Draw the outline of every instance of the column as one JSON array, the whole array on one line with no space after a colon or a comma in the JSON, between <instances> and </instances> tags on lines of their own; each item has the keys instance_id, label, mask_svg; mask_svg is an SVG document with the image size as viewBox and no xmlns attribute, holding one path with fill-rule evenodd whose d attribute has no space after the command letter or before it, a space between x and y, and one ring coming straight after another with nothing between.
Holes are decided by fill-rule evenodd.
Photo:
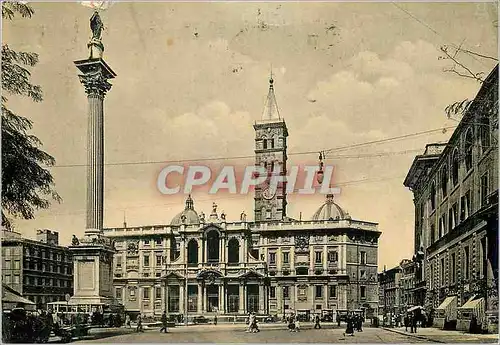
<instances>
[{"instance_id":1,"label":"column","mask_svg":"<svg viewBox=\"0 0 500 345\"><path fill-rule=\"evenodd\" d=\"M264 314L265 312L265 302L264 287L262 283L260 283L259 286L259 312L260 314Z\"/></svg>"},{"instance_id":2,"label":"column","mask_svg":"<svg viewBox=\"0 0 500 345\"><path fill-rule=\"evenodd\" d=\"M201 262L202 263L204 262L203 251L203 240L199 240L201 241L198 241L198 267L201 268L202 268Z\"/></svg>"},{"instance_id":3,"label":"column","mask_svg":"<svg viewBox=\"0 0 500 345\"><path fill-rule=\"evenodd\" d=\"M103 226L103 203L104 181L104 116L103 105L106 92L111 89L111 84L107 81L117 75L101 60L97 61L84 60L82 61L75 61L75 66L83 73L79 77L87 95L88 103L87 151L86 220L86 234L98 234L102 232Z\"/></svg>"},{"instance_id":4,"label":"column","mask_svg":"<svg viewBox=\"0 0 500 345\"><path fill-rule=\"evenodd\" d=\"M201 283L198 283L198 288L197 305L197 311L201 313L203 310L203 291Z\"/></svg>"},{"instance_id":5,"label":"column","mask_svg":"<svg viewBox=\"0 0 500 345\"><path fill-rule=\"evenodd\" d=\"M226 313L225 302L226 298L225 287L225 283L222 282L221 286L220 284L219 287L219 309L221 313Z\"/></svg>"},{"instance_id":6,"label":"column","mask_svg":"<svg viewBox=\"0 0 500 345\"><path fill-rule=\"evenodd\" d=\"M239 314L243 314L245 313L244 302L244 285L241 283L240 282L239 289L239 308L238 312Z\"/></svg>"},{"instance_id":7,"label":"column","mask_svg":"<svg viewBox=\"0 0 500 345\"><path fill-rule=\"evenodd\" d=\"M206 313L207 311L208 300L207 297L207 289L205 284L203 287L203 313Z\"/></svg>"},{"instance_id":8,"label":"column","mask_svg":"<svg viewBox=\"0 0 500 345\"><path fill-rule=\"evenodd\" d=\"M179 311L181 314L185 314L185 297L186 299L185 290L185 286L184 282L181 282L182 285L180 286L179 291Z\"/></svg>"}]
</instances>

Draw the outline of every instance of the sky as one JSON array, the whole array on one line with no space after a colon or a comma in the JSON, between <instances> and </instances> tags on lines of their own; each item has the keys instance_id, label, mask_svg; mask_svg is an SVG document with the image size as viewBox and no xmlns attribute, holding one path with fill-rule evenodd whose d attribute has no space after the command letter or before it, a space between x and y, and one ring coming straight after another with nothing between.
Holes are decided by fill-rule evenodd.
<instances>
[{"instance_id":1,"label":"sky","mask_svg":"<svg viewBox=\"0 0 500 345\"><path fill-rule=\"evenodd\" d=\"M334 166L334 181L342 189L335 201L355 219L376 222L382 234L379 241L379 268L396 266L402 259L413 256L414 195L402 184L416 154L423 153L426 143L447 141L453 131L440 128L456 126L457 120L447 118L444 108L453 102L474 97L480 86L477 81L444 71L454 65L448 60L439 59L441 46L458 47L497 58L496 6L485 3L236 3L116 3L100 15L105 26L102 39L105 46L104 59L117 74L105 99L105 173L105 227L121 227L125 216L128 226L168 224L177 213L183 210L185 195L162 195L156 188L157 173L171 161L194 160L189 164L235 165L240 167L253 164L252 158L203 161L215 157L252 157L254 147L253 123L261 118L272 69L278 107L288 126L289 165L317 164L317 153L301 154L437 129L430 134L409 136L404 139L329 152L324 163ZM13 49L39 53L40 61L32 71L32 81L42 86L45 101L39 103L10 97L9 108L34 121L33 133L41 139L44 149L55 157L57 164L51 170L63 201L37 213L34 220L16 220L16 231L33 238L37 229L45 228L59 231L61 244L69 244L72 235L82 236L85 228L85 185L87 100L73 61L87 58L92 9L75 3L32 3L35 13L32 18L3 22L3 40ZM195 210L209 214L214 200L230 220L238 220L242 211L253 218L253 195L208 194L194 191ZM308 220L324 201L323 194L308 196L289 195L288 216ZM488 74L496 62L461 52L457 57L473 71Z\"/></svg>"}]
</instances>

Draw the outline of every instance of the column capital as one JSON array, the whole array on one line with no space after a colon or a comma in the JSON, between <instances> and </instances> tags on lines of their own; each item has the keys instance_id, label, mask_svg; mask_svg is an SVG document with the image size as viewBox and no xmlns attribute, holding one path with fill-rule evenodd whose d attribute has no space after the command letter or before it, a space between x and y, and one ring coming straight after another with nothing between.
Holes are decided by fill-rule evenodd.
<instances>
[{"instance_id":1,"label":"column capital","mask_svg":"<svg viewBox=\"0 0 500 345\"><path fill-rule=\"evenodd\" d=\"M79 75L80 81L84 86L86 94L89 96L93 95L102 97L105 96L106 92L110 90L112 85L108 82L103 72L99 70L98 70L85 74Z\"/></svg>"},{"instance_id":2,"label":"column capital","mask_svg":"<svg viewBox=\"0 0 500 345\"><path fill-rule=\"evenodd\" d=\"M79 75L80 81L84 86L87 95L103 96L111 89L111 85L108 81L116 76L115 72L100 58L95 59L89 59L74 62L77 68L83 73Z\"/></svg>"}]
</instances>

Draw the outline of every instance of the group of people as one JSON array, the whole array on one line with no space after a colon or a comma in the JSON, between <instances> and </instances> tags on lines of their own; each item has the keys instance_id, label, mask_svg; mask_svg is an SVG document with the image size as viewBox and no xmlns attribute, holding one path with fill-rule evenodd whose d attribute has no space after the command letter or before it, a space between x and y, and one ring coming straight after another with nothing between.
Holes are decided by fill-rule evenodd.
<instances>
[{"instance_id":1,"label":"group of people","mask_svg":"<svg viewBox=\"0 0 500 345\"><path fill-rule=\"evenodd\" d=\"M346 324L347 322L346 330L343 336L347 335L354 336L355 331L362 332L363 317L361 315L350 313L349 312L346 318Z\"/></svg>"},{"instance_id":2,"label":"group of people","mask_svg":"<svg viewBox=\"0 0 500 345\"><path fill-rule=\"evenodd\" d=\"M404 320L405 331L408 331L408 327L410 327L410 333L416 333L417 331L417 325L419 318L419 314L418 316L416 312L410 312L405 315Z\"/></svg>"},{"instance_id":3,"label":"group of people","mask_svg":"<svg viewBox=\"0 0 500 345\"><path fill-rule=\"evenodd\" d=\"M287 321L288 323L288 328L290 332L299 332L300 330L300 321L297 316L293 313L288 317Z\"/></svg>"}]
</instances>

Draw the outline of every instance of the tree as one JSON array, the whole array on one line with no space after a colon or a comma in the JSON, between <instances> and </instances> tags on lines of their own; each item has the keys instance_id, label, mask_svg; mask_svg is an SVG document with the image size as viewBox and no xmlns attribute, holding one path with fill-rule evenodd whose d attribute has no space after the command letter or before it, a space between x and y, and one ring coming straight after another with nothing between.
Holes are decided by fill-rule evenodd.
<instances>
[{"instance_id":1,"label":"tree","mask_svg":"<svg viewBox=\"0 0 500 345\"><path fill-rule=\"evenodd\" d=\"M461 46L449 46L445 45L440 47L442 55L438 57L438 60L445 60L451 62L451 67L444 68L444 72L453 73L461 77L472 79L482 84L484 82L485 74L483 71L475 72L464 63L461 59L461 55L465 54L477 60L490 60L498 62L498 59L490 56L472 51ZM471 104L473 100L467 99L455 102L445 108L445 112L450 119L456 118L459 120L465 113Z\"/></svg>"},{"instance_id":2,"label":"tree","mask_svg":"<svg viewBox=\"0 0 500 345\"><path fill-rule=\"evenodd\" d=\"M12 218L34 219L35 210L49 208L51 199L60 202L61 198L55 190L53 178L50 172L47 168L55 164L55 160L52 156L40 149L41 141L35 136L29 133L33 125L29 119L15 114L7 106L8 99L6 95L23 96L31 98L35 102L42 102L41 86L30 83L31 72L27 69L35 66L38 61L38 54L28 52L17 52L9 48L8 44L2 44L2 85L3 93L1 98L2 120L1 124L2 146L2 226L9 230L13 230ZM30 18L34 11L31 6L20 2L2 2L2 19L7 20L13 20L17 14L24 18Z\"/></svg>"}]
</instances>

